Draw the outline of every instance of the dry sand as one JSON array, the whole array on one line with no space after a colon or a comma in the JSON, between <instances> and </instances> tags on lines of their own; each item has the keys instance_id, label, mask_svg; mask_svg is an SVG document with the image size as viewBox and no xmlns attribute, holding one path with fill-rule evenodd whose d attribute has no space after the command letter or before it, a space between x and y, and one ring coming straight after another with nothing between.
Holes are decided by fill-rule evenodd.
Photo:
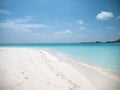
<instances>
[{"instance_id":1,"label":"dry sand","mask_svg":"<svg viewBox=\"0 0 120 90\"><path fill-rule=\"evenodd\" d=\"M39 50L24 48L0 48L0 90L95 90L94 86L78 71L69 64L61 62L58 61L58 58L55 57L48 53L43 50Z\"/></svg>"},{"instance_id":2,"label":"dry sand","mask_svg":"<svg viewBox=\"0 0 120 90\"><path fill-rule=\"evenodd\" d=\"M72 63L74 62L70 61L69 60L69 59L59 55L51 53L49 51L42 49L21 48L20 48L0 48L0 90L105 90L104 87L107 88L108 88L108 86L106 87L105 86L110 84L102 85L105 83L101 82L101 79L105 79L103 81L106 83L105 81L107 80L106 75L100 73L95 70L90 68L87 66L80 64L73 65ZM115 87L111 88L111 86L109 90L118 90L119 87ZM110 78L107 82L112 79L114 83L114 79ZM79 66L79 69L76 69L76 67L78 68ZM66 62L61 62L61 61L65 61ZM117 82L116 80L115 83ZM117 85L119 84L118 82Z\"/></svg>"}]
</instances>

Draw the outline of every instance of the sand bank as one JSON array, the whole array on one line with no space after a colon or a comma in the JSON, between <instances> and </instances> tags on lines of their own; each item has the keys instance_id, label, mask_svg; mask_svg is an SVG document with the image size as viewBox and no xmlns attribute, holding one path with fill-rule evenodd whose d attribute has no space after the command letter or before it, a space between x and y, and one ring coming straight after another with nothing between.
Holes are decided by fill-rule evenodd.
<instances>
[{"instance_id":1,"label":"sand bank","mask_svg":"<svg viewBox=\"0 0 120 90\"><path fill-rule=\"evenodd\" d=\"M39 50L24 48L0 48L0 90L95 90L94 86L78 71L69 64L61 62L59 62L58 58L55 57L48 53L43 50Z\"/></svg>"},{"instance_id":2,"label":"sand bank","mask_svg":"<svg viewBox=\"0 0 120 90\"><path fill-rule=\"evenodd\" d=\"M62 55L56 54L43 49L39 49L21 48L0 48L0 90L106 90L118 90L119 86L119 85L118 81L115 80L106 76L106 75L100 73L95 70L84 65L79 63L75 63L74 61L69 58Z\"/></svg>"}]
</instances>

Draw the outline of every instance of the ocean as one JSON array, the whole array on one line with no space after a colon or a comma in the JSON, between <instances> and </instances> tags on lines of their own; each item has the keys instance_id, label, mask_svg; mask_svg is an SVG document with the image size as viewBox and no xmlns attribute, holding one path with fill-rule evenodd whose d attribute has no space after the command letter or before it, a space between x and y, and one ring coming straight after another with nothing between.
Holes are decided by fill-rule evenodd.
<instances>
[{"instance_id":1,"label":"ocean","mask_svg":"<svg viewBox=\"0 0 120 90\"><path fill-rule=\"evenodd\" d=\"M45 44L0 44L1 48L2 46L11 47L24 47L41 48L45 48L54 50L62 53L73 58L75 58L75 60L78 60L89 64L92 65L96 66L117 72L120 72L120 44L104 43L70 43L66 44L64 43L60 44L56 43L52 44L48 43L43 43Z\"/></svg>"}]
</instances>

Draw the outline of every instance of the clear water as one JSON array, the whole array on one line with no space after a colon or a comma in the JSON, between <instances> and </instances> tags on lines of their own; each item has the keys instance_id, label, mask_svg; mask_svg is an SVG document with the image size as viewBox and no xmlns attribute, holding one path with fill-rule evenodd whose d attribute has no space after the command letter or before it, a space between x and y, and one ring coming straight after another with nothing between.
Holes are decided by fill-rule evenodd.
<instances>
[{"instance_id":1,"label":"clear water","mask_svg":"<svg viewBox=\"0 0 120 90\"><path fill-rule=\"evenodd\" d=\"M78 60L80 60L89 64L102 67L105 68L116 71L120 71L120 45L77 45L79 46L74 46L58 47L53 48L59 51L69 55L73 57L78 58Z\"/></svg>"},{"instance_id":2,"label":"clear water","mask_svg":"<svg viewBox=\"0 0 120 90\"><path fill-rule=\"evenodd\" d=\"M10 45L0 45L3 46L10 46L19 47L17 46L21 47L25 47L40 48L44 48L53 49L63 53L72 56L70 57L74 57L81 61L97 66L102 67L115 71L119 72L120 70L120 44L106 44L108 43L104 44L99 43L97 44L92 44L88 43L90 44L24 44L18 45L14 44Z\"/></svg>"}]
</instances>

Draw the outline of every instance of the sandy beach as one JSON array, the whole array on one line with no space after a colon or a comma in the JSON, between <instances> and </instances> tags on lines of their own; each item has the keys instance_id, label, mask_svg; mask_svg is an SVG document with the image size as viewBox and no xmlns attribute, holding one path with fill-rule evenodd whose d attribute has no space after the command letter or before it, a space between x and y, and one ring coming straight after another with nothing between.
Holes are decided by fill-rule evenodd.
<instances>
[{"instance_id":1,"label":"sandy beach","mask_svg":"<svg viewBox=\"0 0 120 90\"><path fill-rule=\"evenodd\" d=\"M89 66L83 63L79 63L74 61L73 59L63 55L62 54L58 54L54 52L49 51L42 49L22 48L0 48L0 90L119 90L120 86L120 82L118 78L112 77L113 76L107 74L102 71Z\"/></svg>"}]
</instances>

